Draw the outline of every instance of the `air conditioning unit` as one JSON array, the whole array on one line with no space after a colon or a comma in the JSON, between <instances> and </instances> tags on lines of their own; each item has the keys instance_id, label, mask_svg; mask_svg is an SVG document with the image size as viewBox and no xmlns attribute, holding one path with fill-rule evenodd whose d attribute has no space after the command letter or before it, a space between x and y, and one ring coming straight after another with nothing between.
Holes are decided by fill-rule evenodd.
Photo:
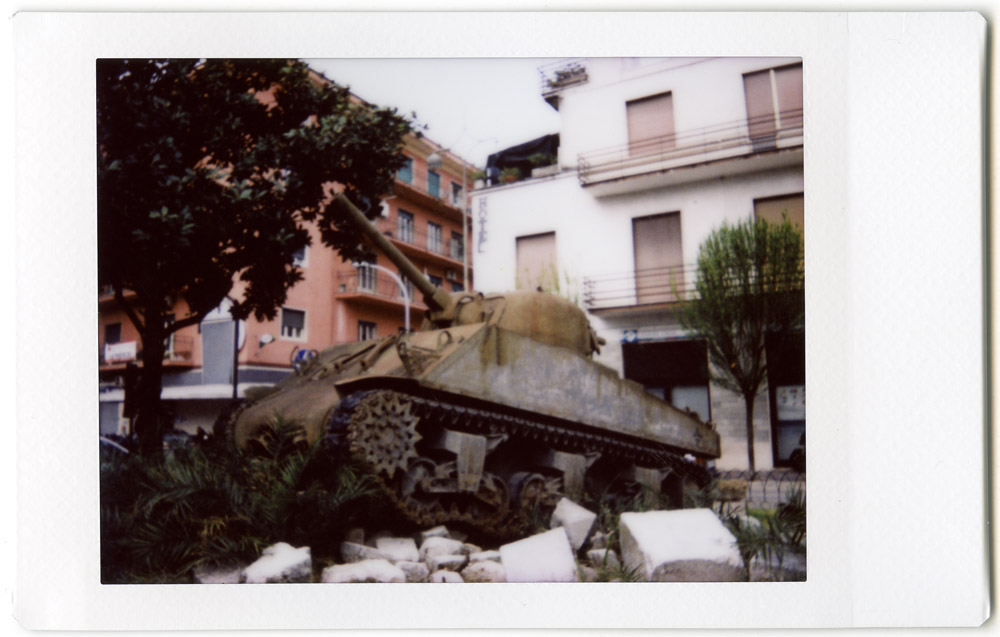
<instances>
[{"instance_id":1,"label":"air conditioning unit","mask_svg":"<svg viewBox=\"0 0 1000 637\"><path fill-rule=\"evenodd\" d=\"M458 276L457 272L453 269L446 269L445 274L445 278L450 281L458 281Z\"/></svg>"}]
</instances>

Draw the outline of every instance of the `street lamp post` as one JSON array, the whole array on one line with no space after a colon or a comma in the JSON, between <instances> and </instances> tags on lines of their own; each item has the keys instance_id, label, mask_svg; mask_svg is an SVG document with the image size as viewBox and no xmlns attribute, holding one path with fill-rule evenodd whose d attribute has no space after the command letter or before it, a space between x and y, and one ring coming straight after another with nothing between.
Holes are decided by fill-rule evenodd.
<instances>
[{"instance_id":1,"label":"street lamp post","mask_svg":"<svg viewBox=\"0 0 1000 637\"><path fill-rule=\"evenodd\" d=\"M401 277L386 267L371 263L361 262L353 262L352 266L359 270L370 268L384 272L392 278L398 285L404 300L404 326L407 333L410 331L410 296L407 288Z\"/></svg>"},{"instance_id":2,"label":"street lamp post","mask_svg":"<svg viewBox=\"0 0 1000 637\"><path fill-rule=\"evenodd\" d=\"M461 200L463 235L462 257L463 265L463 284L467 291L471 292L468 275L468 236L467 227L469 210L468 206L467 185L467 164L465 160L460 158L462 166L462 202ZM435 150L427 159L428 168L434 170L440 169L443 165L443 156ZM496 137L477 140L473 145L468 152L470 152L481 143L487 141L497 141ZM452 151L450 149L443 149L440 153Z\"/></svg>"}]
</instances>

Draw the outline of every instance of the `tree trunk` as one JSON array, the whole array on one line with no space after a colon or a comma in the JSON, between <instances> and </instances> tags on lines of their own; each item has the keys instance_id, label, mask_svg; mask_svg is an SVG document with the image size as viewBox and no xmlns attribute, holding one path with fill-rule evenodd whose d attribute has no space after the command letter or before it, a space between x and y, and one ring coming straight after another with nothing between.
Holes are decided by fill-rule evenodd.
<instances>
[{"instance_id":1,"label":"tree trunk","mask_svg":"<svg viewBox=\"0 0 1000 637\"><path fill-rule=\"evenodd\" d=\"M142 341L143 350L142 363L137 388L137 411L135 428L139 441L140 452L144 456L153 458L162 457L162 449L163 427L160 396L162 384L163 362L165 348L164 341L164 330L157 315L153 315L151 319L147 320L146 333Z\"/></svg>"},{"instance_id":2,"label":"tree trunk","mask_svg":"<svg viewBox=\"0 0 1000 637\"><path fill-rule=\"evenodd\" d=\"M753 420L753 412L755 395L751 392L747 392L744 394L746 414L746 425L748 452L749 469L752 475L755 471L754 429Z\"/></svg>"}]
</instances>

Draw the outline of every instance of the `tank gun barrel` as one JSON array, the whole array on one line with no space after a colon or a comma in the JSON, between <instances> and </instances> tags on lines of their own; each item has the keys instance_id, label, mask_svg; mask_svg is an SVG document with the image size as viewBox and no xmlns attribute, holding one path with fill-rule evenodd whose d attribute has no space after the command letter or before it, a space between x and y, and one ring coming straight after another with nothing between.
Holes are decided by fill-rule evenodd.
<instances>
[{"instance_id":1,"label":"tank gun barrel","mask_svg":"<svg viewBox=\"0 0 1000 637\"><path fill-rule=\"evenodd\" d=\"M336 210L341 213L347 218L371 240L380 251L386 255L415 286L422 293L424 301L432 312L444 314L450 313L453 308L453 302L450 296L443 290L433 285L402 252L385 237L343 193L336 195L332 203Z\"/></svg>"}]
</instances>

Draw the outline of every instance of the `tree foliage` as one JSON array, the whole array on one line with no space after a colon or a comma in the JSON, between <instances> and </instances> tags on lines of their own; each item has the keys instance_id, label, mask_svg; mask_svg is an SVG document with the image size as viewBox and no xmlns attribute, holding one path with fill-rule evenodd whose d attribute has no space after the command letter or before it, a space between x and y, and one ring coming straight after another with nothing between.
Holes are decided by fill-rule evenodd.
<instances>
[{"instance_id":1,"label":"tree foliage","mask_svg":"<svg viewBox=\"0 0 1000 637\"><path fill-rule=\"evenodd\" d=\"M694 296L682 306L679 316L681 324L688 332L706 343L711 364L711 378L716 384L740 393L745 400L749 469L755 470L753 443L753 402L768 374L764 338L770 335L773 343L779 345L804 328L804 278L803 239L801 233L786 217L780 225L761 220L745 220L734 225L724 224L700 245Z\"/></svg>"},{"instance_id":2,"label":"tree foliage","mask_svg":"<svg viewBox=\"0 0 1000 637\"><path fill-rule=\"evenodd\" d=\"M273 319L289 288L303 277L293 262L293 254L311 242L305 223L317 222L323 243L350 259L361 256L361 235L326 208L334 182L358 205L371 208L390 190L395 173L404 164L400 149L412 123L391 109L373 107L352 98L346 88L324 81L299 60L100 60L97 65L98 258L100 283L112 285L119 303L139 331L144 352L137 427L146 449L154 447L155 420L162 373L163 340L172 332L199 322L239 286L231 311L236 318ZM180 298L187 304L188 314L166 324Z\"/></svg>"}]
</instances>

